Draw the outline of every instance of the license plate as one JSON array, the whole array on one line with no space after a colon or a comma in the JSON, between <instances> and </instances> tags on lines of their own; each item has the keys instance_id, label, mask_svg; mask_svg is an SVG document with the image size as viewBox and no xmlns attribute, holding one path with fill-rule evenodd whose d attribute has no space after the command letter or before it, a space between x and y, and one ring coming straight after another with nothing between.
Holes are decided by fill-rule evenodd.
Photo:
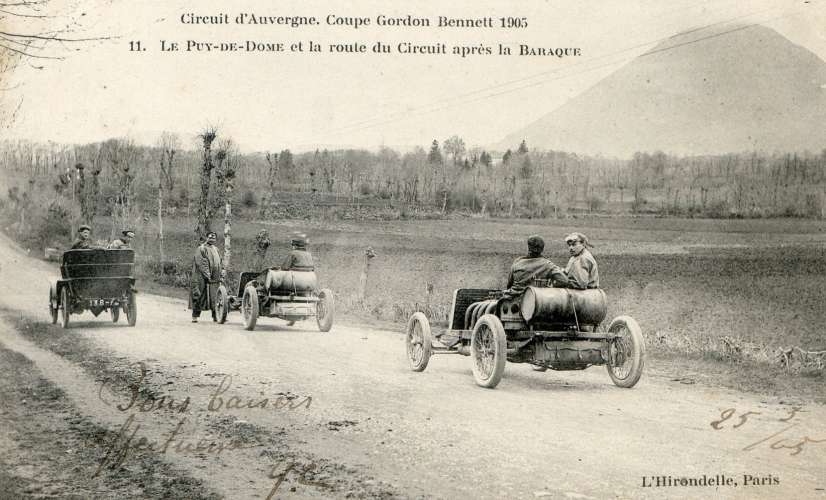
<instances>
[{"instance_id":1,"label":"license plate","mask_svg":"<svg viewBox=\"0 0 826 500\"><path fill-rule=\"evenodd\" d=\"M90 302L90 306L106 306L108 305L108 301L104 299L91 299Z\"/></svg>"}]
</instances>

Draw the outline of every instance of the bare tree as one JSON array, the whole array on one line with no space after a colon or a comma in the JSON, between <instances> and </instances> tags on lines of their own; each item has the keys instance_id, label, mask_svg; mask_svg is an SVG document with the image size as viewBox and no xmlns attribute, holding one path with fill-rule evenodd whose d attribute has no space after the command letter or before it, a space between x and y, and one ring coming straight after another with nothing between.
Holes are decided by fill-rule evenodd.
<instances>
[{"instance_id":1,"label":"bare tree","mask_svg":"<svg viewBox=\"0 0 826 500\"><path fill-rule=\"evenodd\" d=\"M158 231L159 249L161 262L165 262L164 236L163 215L164 197L170 195L174 186L174 162L175 156L180 146L180 141L177 135L169 132L163 132L159 139L160 158L159 163L158 204L157 216L158 218Z\"/></svg>"},{"instance_id":2,"label":"bare tree","mask_svg":"<svg viewBox=\"0 0 826 500\"><path fill-rule=\"evenodd\" d=\"M101 36L84 36L82 19L86 14L85 9L80 7L78 2L53 2L49 0L0 0L0 97L13 89L9 85L9 76L22 64L28 64L31 68L41 70L50 61L65 59L69 53L88 43L110 40L115 37ZM20 99L0 99L0 114L0 125L11 126L24 100Z\"/></svg>"},{"instance_id":3,"label":"bare tree","mask_svg":"<svg viewBox=\"0 0 826 500\"><path fill-rule=\"evenodd\" d=\"M197 223L195 230L196 235L202 237L210 230L209 211L209 199L213 168L215 168L212 149L212 145L217 137L217 130L213 127L208 127L198 136L202 141L202 163L200 177L200 197L198 206Z\"/></svg>"}]
</instances>

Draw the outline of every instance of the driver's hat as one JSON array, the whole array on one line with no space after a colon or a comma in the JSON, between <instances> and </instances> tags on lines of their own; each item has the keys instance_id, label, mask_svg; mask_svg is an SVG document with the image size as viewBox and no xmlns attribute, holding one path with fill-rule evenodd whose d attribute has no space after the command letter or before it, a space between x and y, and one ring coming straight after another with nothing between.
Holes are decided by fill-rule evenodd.
<instances>
[{"instance_id":1,"label":"driver's hat","mask_svg":"<svg viewBox=\"0 0 826 500\"><path fill-rule=\"evenodd\" d=\"M87 230L91 232L91 228L89 225L83 224L79 226L78 231L79 232L84 231L82 230Z\"/></svg>"},{"instance_id":2,"label":"driver's hat","mask_svg":"<svg viewBox=\"0 0 826 500\"><path fill-rule=\"evenodd\" d=\"M308 240L306 234L302 234L296 233L291 237L290 242L291 245L300 248L306 247Z\"/></svg>"},{"instance_id":3,"label":"driver's hat","mask_svg":"<svg viewBox=\"0 0 826 500\"><path fill-rule=\"evenodd\" d=\"M582 243L586 247L592 247L587 237L583 233L577 232L572 232L564 238L566 243L574 241L578 241Z\"/></svg>"},{"instance_id":4,"label":"driver's hat","mask_svg":"<svg viewBox=\"0 0 826 500\"><path fill-rule=\"evenodd\" d=\"M136 237L135 236L134 230L126 229L122 231L122 235L125 236L132 238Z\"/></svg>"}]
</instances>

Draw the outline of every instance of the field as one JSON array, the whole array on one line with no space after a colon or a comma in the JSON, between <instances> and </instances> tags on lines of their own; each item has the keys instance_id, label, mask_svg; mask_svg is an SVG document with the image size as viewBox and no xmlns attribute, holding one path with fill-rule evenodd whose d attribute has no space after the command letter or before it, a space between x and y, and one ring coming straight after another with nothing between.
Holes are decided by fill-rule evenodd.
<instances>
[{"instance_id":1,"label":"field","mask_svg":"<svg viewBox=\"0 0 826 500\"><path fill-rule=\"evenodd\" d=\"M436 323L446 319L453 289L460 287L503 287L512 259L524 253L524 239L533 232L546 237L546 256L561 266L568 260L561 238L573 229L586 233L595 246L592 251L600 264L601 283L611 302L609 316L628 313L637 319L654 349L778 361L780 348L818 351L826 349L826 340L821 325L826 324L826 263L824 222L795 219L779 220L716 220L636 218L599 218L552 220L499 220L464 218L451 220L343 222L289 220L273 222L241 222L234 224L232 274L253 267L254 235L266 227L272 241L267 262L278 264L288 250L289 235L295 231L307 232L322 285L335 291L340 310L382 320L403 322L413 309L425 309ZM194 244L188 222L177 221L167 236L167 254L178 260L179 284L185 280ZM147 262L157 261L154 238L143 238L136 244L144 272L171 283L175 277L158 277L159 270ZM369 245L378 255L370 262L366 300L358 300L359 279L364 267L364 252Z\"/></svg>"}]
</instances>

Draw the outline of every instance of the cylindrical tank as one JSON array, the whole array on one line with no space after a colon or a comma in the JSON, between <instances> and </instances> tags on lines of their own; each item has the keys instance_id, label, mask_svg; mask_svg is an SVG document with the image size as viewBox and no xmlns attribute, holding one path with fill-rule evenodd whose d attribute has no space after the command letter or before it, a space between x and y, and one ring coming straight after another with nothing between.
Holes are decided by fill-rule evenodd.
<instances>
[{"instance_id":1,"label":"cylindrical tank","mask_svg":"<svg viewBox=\"0 0 826 500\"><path fill-rule=\"evenodd\" d=\"M581 290L561 288L550 288L528 287L524 293L522 301L522 314L526 322L571 323L587 324L591 325L598 324L604 319L607 313L607 302L605 294L602 289L593 289Z\"/></svg>"},{"instance_id":2,"label":"cylindrical tank","mask_svg":"<svg viewBox=\"0 0 826 500\"><path fill-rule=\"evenodd\" d=\"M280 284L273 287L280 291L293 292L311 291L317 287L317 278L315 272L311 271L281 271L282 274Z\"/></svg>"}]
</instances>

